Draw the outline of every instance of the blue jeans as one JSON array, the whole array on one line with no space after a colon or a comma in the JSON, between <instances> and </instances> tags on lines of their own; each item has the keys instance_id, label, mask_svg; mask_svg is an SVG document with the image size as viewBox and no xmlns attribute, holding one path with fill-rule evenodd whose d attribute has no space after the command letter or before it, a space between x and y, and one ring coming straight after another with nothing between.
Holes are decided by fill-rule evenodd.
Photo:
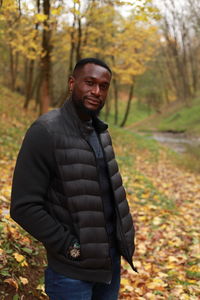
<instances>
[{"instance_id":1,"label":"blue jeans","mask_svg":"<svg viewBox=\"0 0 200 300\"><path fill-rule=\"evenodd\" d=\"M49 267L45 270L45 290L46 294L50 297L50 300L117 300L120 286L120 257L116 250L112 247L111 253L113 268L113 273L112 280L110 284L102 283L98 283L85 281L69 278L55 272Z\"/></svg>"}]
</instances>

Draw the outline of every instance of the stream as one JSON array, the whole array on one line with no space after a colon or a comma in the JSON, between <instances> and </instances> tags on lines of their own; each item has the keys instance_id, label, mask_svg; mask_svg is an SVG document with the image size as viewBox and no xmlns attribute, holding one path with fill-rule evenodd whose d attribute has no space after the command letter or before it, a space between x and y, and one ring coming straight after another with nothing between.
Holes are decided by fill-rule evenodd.
<instances>
[{"instance_id":1,"label":"stream","mask_svg":"<svg viewBox=\"0 0 200 300\"><path fill-rule=\"evenodd\" d=\"M185 133L181 133L161 132L154 132L153 131L151 139L152 138L168 147L169 148L175 151L175 152L182 153L186 152L188 149L188 147L196 147L200 146L200 137L191 137L187 135Z\"/></svg>"}]
</instances>

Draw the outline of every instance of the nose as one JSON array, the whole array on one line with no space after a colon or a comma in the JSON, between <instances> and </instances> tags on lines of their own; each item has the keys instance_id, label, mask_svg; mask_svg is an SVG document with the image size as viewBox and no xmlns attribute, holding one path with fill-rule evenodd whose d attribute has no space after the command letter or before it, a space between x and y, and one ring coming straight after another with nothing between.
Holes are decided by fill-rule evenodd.
<instances>
[{"instance_id":1,"label":"nose","mask_svg":"<svg viewBox=\"0 0 200 300\"><path fill-rule=\"evenodd\" d=\"M92 89L91 93L96 96L99 96L100 94L100 88L98 84L95 84Z\"/></svg>"}]
</instances>

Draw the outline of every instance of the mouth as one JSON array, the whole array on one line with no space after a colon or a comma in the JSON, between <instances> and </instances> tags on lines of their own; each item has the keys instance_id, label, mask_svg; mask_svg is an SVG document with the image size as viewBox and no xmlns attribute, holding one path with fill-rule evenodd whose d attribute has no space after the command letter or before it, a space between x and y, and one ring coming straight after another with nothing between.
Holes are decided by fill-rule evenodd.
<instances>
[{"instance_id":1,"label":"mouth","mask_svg":"<svg viewBox=\"0 0 200 300\"><path fill-rule=\"evenodd\" d=\"M95 106L99 106L101 103L98 99L87 97L86 99L88 103Z\"/></svg>"}]
</instances>

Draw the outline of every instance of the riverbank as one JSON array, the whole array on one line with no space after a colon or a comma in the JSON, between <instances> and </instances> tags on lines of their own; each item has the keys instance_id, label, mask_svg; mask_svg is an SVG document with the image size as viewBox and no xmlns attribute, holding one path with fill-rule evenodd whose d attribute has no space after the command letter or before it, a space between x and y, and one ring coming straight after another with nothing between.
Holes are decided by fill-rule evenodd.
<instances>
[{"instance_id":1,"label":"riverbank","mask_svg":"<svg viewBox=\"0 0 200 300\"><path fill-rule=\"evenodd\" d=\"M191 102L189 107L184 106L180 103L174 103L162 110L162 113L152 114L147 118L131 124L126 127L130 131L143 136L147 139L154 139L164 146L170 150L172 150L171 154L171 158L175 164L188 170L193 172L200 173L200 153L199 149L200 145L200 96Z\"/></svg>"},{"instance_id":2,"label":"riverbank","mask_svg":"<svg viewBox=\"0 0 200 300\"><path fill-rule=\"evenodd\" d=\"M138 131L153 132L157 131L160 132L184 133L188 136L200 137L200 96L191 101L190 106L186 106L180 102L173 103L165 107L163 107L160 113L151 114L150 116L145 119L135 122L128 126L128 128L133 129Z\"/></svg>"},{"instance_id":3,"label":"riverbank","mask_svg":"<svg viewBox=\"0 0 200 300\"><path fill-rule=\"evenodd\" d=\"M200 150L199 152L200 144L200 137L189 136L184 133L155 132L146 132L142 131L142 132L131 129L126 128L125 130L131 133L138 140L148 149L160 147L153 144L153 142L157 143L161 147L163 147L168 154L169 158L175 165L184 170L200 174Z\"/></svg>"}]
</instances>

